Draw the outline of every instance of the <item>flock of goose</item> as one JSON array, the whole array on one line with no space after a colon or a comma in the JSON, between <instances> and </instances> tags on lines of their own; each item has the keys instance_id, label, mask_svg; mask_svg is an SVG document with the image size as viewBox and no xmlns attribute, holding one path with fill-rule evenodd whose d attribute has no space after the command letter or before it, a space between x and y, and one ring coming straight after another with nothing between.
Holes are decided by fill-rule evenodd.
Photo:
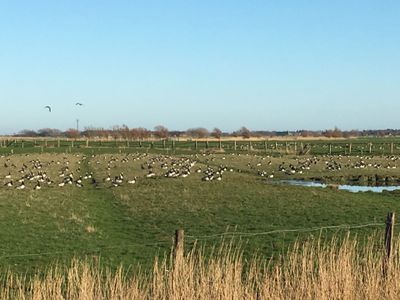
<instances>
[{"instance_id":1,"label":"flock of goose","mask_svg":"<svg viewBox=\"0 0 400 300\"><path fill-rule=\"evenodd\" d=\"M208 182L222 180L225 172L236 172L257 175L266 179L281 178L294 175L299 176L311 171L334 172L338 173L344 170L368 170L372 172L378 170L394 173L400 157L396 156L340 156L288 157L284 158L280 157L232 154L228 155L218 154L199 154L180 157L175 156L143 154L136 153L123 155L94 155L90 156L80 155L48 155L41 158L30 159L30 155L20 156L16 155L0 156L0 174L3 178L3 187L16 190L30 189L39 190L45 186L51 186L62 187L70 185L81 188L87 185L98 187L118 187L126 184L130 185L149 178L185 178L195 174L200 174L200 180Z\"/></svg>"}]
</instances>

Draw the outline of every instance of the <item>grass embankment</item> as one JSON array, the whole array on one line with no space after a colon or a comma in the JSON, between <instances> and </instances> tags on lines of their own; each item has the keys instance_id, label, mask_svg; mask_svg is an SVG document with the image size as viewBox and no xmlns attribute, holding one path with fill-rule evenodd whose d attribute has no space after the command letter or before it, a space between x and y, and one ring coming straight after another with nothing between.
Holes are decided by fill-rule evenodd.
<instances>
[{"instance_id":1,"label":"grass embankment","mask_svg":"<svg viewBox=\"0 0 400 300\"><path fill-rule=\"evenodd\" d=\"M0 238L2 242L0 260L1 265L16 271L33 273L57 260L66 263L74 257L82 259L86 257L98 259L105 265L115 269L121 263L126 267L139 263L147 270L152 264L153 258L170 250L175 229L184 228L186 236L186 248L190 250L196 239L213 246L220 238L220 234L227 232L242 232L251 235L244 235L244 257L249 258L256 252L267 258L282 252L299 237L303 240L320 232L277 232L273 234L257 234L277 230L310 228L346 224L362 224L374 222L383 222L388 211L398 211L400 206L398 193L377 194L369 193L354 194L343 191L290 186L268 185L264 179L256 175L258 169L250 168L245 172L225 172L222 181L202 182L202 173L194 173L186 178L145 178L146 171L140 167L149 157L122 163L123 155L114 155L115 161L108 167L111 155L88 157L65 155L75 175L92 171L99 184L97 188L86 181L82 189L72 185L61 188L55 185L36 191L30 186L28 190L21 190L1 188L0 199ZM60 168L65 165L64 155L52 154L47 157L39 154L28 157L14 155L0 160L1 166L8 158L17 165L15 171L34 157L48 163L49 176L56 179ZM138 182L133 185L124 184L116 188L111 188L102 180L109 171L113 177L122 171L127 179L138 176ZM214 160L196 164L204 169L207 163L230 165L237 162L232 158L217 156ZM365 236L377 228L368 227L350 231ZM238 169L248 165L243 161L238 161ZM336 230L328 230L328 235L334 234ZM61 165L56 164L57 159L61 161Z\"/></svg>"},{"instance_id":2,"label":"grass embankment","mask_svg":"<svg viewBox=\"0 0 400 300\"><path fill-rule=\"evenodd\" d=\"M360 248L356 240L346 238L340 243L334 239L330 242L318 240L295 244L287 255L276 261L271 261L260 258L245 260L240 251L224 246L207 259L201 251L195 250L174 261L166 259L154 262L153 272L145 274L137 270L128 275L123 268L113 272L87 262L74 261L70 266L52 267L46 274L28 278L11 273L6 274L1 280L0 291L0 299L155 299L317 299L397 299L400 292L400 266L399 245L394 246L395 252L387 265L385 261L385 252L371 240ZM386 273L381 272L385 266L389 266Z\"/></svg>"}]
</instances>

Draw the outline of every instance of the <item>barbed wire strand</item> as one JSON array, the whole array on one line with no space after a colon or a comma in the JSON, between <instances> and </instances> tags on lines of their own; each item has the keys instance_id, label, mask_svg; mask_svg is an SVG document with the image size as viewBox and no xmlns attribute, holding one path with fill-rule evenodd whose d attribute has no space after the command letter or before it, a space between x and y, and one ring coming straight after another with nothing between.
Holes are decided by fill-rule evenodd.
<instances>
[{"instance_id":1,"label":"barbed wire strand","mask_svg":"<svg viewBox=\"0 0 400 300\"><path fill-rule=\"evenodd\" d=\"M285 229L275 230L263 232L250 233L248 232L227 232L219 234L206 235L202 236L196 236L186 235L184 237L198 240L205 239L223 237L228 236L234 237L238 236L243 237L241 236L248 237L262 235L266 235L278 233L295 232L306 232L323 230L328 229L354 229L368 227L373 227L382 226L386 223L368 223L370 224L354 225L348 225L348 224L329 226L309 228Z\"/></svg>"},{"instance_id":2,"label":"barbed wire strand","mask_svg":"<svg viewBox=\"0 0 400 300\"><path fill-rule=\"evenodd\" d=\"M373 227L382 226L386 223L370 223L368 224L354 225L344 224L340 225L328 226L309 228L285 229L275 230L263 232L257 232L253 233L249 232L227 232L219 234L208 235L198 236L186 235L186 238L193 239L198 241L205 240L213 238L222 237L250 237L254 236L267 235L279 233L296 232L307 232L324 230L329 229L355 229L369 227ZM90 250L89 249L79 254L87 254L95 252L99 252L107 250L116 249L120 249L132 247L136 246L158 246L169 243L168 241L160 241L153 243L133 243L125 245L111 246L103 247ZM59 251L49 252L33 253L6 255L0 256L0 259L14 258L29 257L46 256L78 252L77 250L70 250L66 251ZM171 235L171 241L173 238Z\"/></svg>"}]
</instances>

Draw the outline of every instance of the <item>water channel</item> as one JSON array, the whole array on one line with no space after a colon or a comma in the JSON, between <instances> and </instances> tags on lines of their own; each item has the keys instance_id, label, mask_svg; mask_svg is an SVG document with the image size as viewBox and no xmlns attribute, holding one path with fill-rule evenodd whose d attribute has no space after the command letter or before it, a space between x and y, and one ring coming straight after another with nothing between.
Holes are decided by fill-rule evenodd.
<instances>
[{"instance_id":1,"label":"water channel","mask_svg":"<svg viewBox=\"0 0 400 300\"><path fill-rule=\"evenodd\" d=\"M390 186L391 185L373 186L352 185L340 184L334 184L336 185L322 183L318 182L301 180L281 180L275 182L278 184L283 184L300 186L311 187L316 187L325 188L331 186L336 188L340 190L345 190L351 192L371 192L380 193L384 191L391 191L400 190L400 186L396 185Z\"/></svg>"}]
</instances>

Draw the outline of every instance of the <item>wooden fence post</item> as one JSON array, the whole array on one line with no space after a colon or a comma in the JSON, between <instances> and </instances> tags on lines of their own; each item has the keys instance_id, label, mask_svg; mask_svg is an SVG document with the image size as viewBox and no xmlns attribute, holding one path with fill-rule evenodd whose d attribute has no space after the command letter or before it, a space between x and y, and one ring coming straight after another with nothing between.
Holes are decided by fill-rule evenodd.
<instances>
[{"instance_id":1,"label":"wooden fence post","mask_svg":"<svg viewBox=\"0 0 400 300\"><path fill-rule=\"evenodd\" d=\"M392 213L388 213L386 222L385 239L385 243L386 255L383 268L383 273L385 277L386 277L389 271L390 258L392 250L392 244L394 227L395 217L395 212L390 212Z\"/></svg>"},{"instance_id":2,"label":"wooden fence post","mask_svg":"<svg viewBox=\"0 0 400 300\"><path fill-rule=\"evenodd\" d=\"M219 140L219 149L222 149L222 142L223 141Z\"/></svg>"},{"instance_id":3,"label":"wooden fence post","mask_svg":"<svg viewBox=\"0 0 400 300\"><path fill-rule=\"evenodd\" d=\"M179 229L175 231L174 248L174 252L173 252L175 264L178 263L183 260L184 254L184 231L183 229Z\"/></svg>"},{"instance_id":4,"label":"wooden fence post","mask_svg":"<svg viewBox=\"0 0 400 300\"><path fill-rule=\"evenodd\" d=\"M332 155L332 144L329 144L329 155Z\"/></svg>"},{"instance_id":5,"label":"wooden fence post","mask_svg":"<svg viewBox=\"0 0 400 300\"><path fill-rule=\"evenodd\" d=\"M267 141L264 141L265 154L266 152L267 154L268 150Z\"/></svg>"},{"instance_id":6,"label":"wooden fence post","mask_svg":"<svg viewBox=\"0 0 400 300\"><path fill-rule=\"evenodd\" d=\"M86 139L86 146L88 149L89 145L89 139Z\"/></svg>"},{"instance_id":7,"label":"wooden fence post","mask_svg":"<svg viewBox=\"0 0 400 300\"><path fill-rule=\"evenodd\" d=\"M349 146L349 155L351 155L352 149L352 143L350 143Z\"/></svg>"},{"instance_id":8,"label":"wooden fence post","mask_svg":"<svg viewBox=\"0 0 400 300\"><path fill-rule=\"evenodd\" d=\"M237 143L235 139L234 141L234 151L238 150L237 149Z\"/></svg>"},{"instance_id":9,"label":"wooden fence post","mask_svg":"<svg viewBox=\"0 0 400 300\"><path fill-rule=\"evenodd\" d=\"M370 141L369 146L369 152L371 155L372 151L372 144Z\"/></svg>"},{"instance_id":10,"label":"wooden fence post","mask_svg":"<svg viewBox=\"0 0 400 300\"><path fill-rule=\"evenodd\" d=\"M57 142L57 147L60 148L60 139L58 139Z\"/></svg>"},{"instance_id":11,"label":"wooden fence post","mask_svg":"<svg viewBox=\"0 0 400 300\"><path fill-rule=\"evenodd\" d=\"M392 141L390 148L390 151L392 155L394 152L394 144Z\"/></svg>"}]
</instances>

